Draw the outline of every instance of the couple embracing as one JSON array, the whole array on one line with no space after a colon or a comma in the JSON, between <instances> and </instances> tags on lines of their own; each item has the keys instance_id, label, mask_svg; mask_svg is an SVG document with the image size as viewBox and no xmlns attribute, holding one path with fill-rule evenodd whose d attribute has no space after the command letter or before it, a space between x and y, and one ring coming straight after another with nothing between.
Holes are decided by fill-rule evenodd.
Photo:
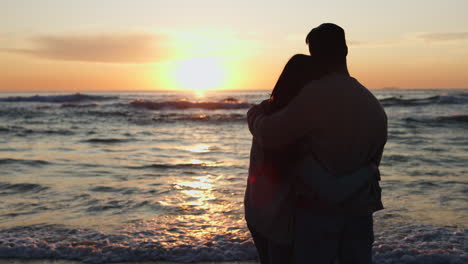
<instances>
[{"instance_id":1,"label":"couple embracing","mask_svg":"<svg viewBox=\"0 0 468 264\"><path fill-rule=\"evenodd\" d=\"M313 29L307 36L306 40L311 55L295 55L287 63L277 82L269 99L251 108L247 115L249 129L253 136L248 180L245 198L245 216L262 264L341 263L372 263L373 223L373 213L382 209L379 166L387 136L387 118L382 106L373 94L348 73L346 58L348 53L344 30L335 24L325 23Z\"/></svg>"}]
</instances>

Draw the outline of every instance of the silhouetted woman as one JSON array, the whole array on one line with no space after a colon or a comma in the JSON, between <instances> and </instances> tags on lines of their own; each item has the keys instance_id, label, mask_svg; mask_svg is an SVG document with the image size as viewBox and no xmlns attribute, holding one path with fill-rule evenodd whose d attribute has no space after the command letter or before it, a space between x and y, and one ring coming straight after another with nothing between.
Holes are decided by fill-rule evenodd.
<instances>
[{"instance_id":1,"label":"silhouetted woman","mask_svg":"<svg viewBox=\"0 0 468 264\"><path fill-rule=\"evenodd\" d=\"M294 206L294 191L291 187L292 180L289 174L291 165L303 155L302 146L298 143L285 149L277 150L265 149L259 146L254 137L252 144L249 172L249 177L245 199L246 219L254 241L260 260L262 264L281 263L290 263L292 256L291 236L292 236L290 213ZM293 56L285 66L271 94L270 98L262 103L266 114L271 114L280 110L292 100L308 82L322 78L326 73L312 56L299 54Z\"/></svg>"}]
</instances>

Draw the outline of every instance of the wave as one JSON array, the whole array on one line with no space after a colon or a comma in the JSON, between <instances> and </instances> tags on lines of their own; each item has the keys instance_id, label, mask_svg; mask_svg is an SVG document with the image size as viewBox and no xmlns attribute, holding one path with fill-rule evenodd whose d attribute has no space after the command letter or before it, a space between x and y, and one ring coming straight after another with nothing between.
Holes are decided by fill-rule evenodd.
<instances>
[{"instance_id":1,"label":"wave","mask_svg":"<svg viewBox=\"0 0 468 264\"><path fill-rule=\"evenodd\" d=\"M103 109L93 108L93 110L85 108L74 108L78 110L75 112L65 114L67 118L73 118L76 116L84 117L85 116L104 118L108 121L128 121L140 123L142 120L144 124L161 123L184 122L202 122L213 123L236 122L245 122L246 118L245 114L231 113L205 113L201 114L189 113L166 113L160 112L153 115L142 114L135 111L124 110L116 111L110 111ZM48 129L31 128L18 126L0 126L0 133L17 133L22 135L39 134L71 135L76 133L74 131L65 129L54 128ZM11 119L16 118L26 118L30 116L28 111L6 112ZM40 123L46 123L46 120L36 120ZM42 118L47 113L43 113L43 115L35 115Z\"/></svg>"},{"instance_id":2,"label":"wave","mask_svg":"<svg viewBox=\"0 0 468 264\"><path fill-rule=\"evenodd\" d=\"M158 123L189 122L203 122L212 123L235 122L245 122L246 118L245 114L239 114L233 113L229 114L207 113L200 114L188 113L158 113L153 115L149 115L137 113L130 111L101 111L98 110L94 111L87 111L79 113L82 115L87 115L99 117L110 118L123 119L134 122L138 123L151 124L154 122Z\"/></svg>"},{"instance_id":3,"label":"wave","mask_svg":"<svg viewBox=\"0 0 468 264\"><path fill-rule=\"evenodd\" d=\"M405 118L404 121L411 123L418 123L434 125L442 125L446 124L448 125L453 124L464 125L468 125L468 115L451 115L449 116L441 116L433 118Z\"/></svg>"},{"instance_id":4,"label":"wave","mask_svg":"<svg viewBox=\"0 0 468 264\"><path fill-rule=\"evenodd\" d=\"M100 110L92 111L90 110L83 113L83 114L95 116L102 117L127 117L131 115L131 113L127 111L98 111Z\"/></svg>"},{"instance_id":5,"label":"wave","mask_svg":"<svg viewBox=\"0 0 468 264\"><path fill-rule=\"evenodd\" d=\"M89 95L78 93L75 94L65 95L50 95L42 96L38 95L32 96L24 96L6 97L0 98L0 102L36 102L57 103L67 103L76 102L95 101L99 101L119 99L115 96L105 96Z\"/></svg>"},{"instance_id":6,"label":"wave","mask_svg":"<svg viewBox=\"0 0 468 264\"><path fill-rule=\"evenodd\" d=\"M451 227L440 227L420 225L408 225L399 227L376 234L373 249L373 263L398 264L425 264L468 263L468 246L465 239L468 235L468 229L459 229Z\"/></svg>"},{"instance_id":7,"label":"wave","mask_svg":"<svg viewBox=\"0 0 468 264\"><path fill-rule=\"evenodd\" d=\"M123 143L131 141L135 141L135 139L128 139L110 138L91 138L93 139L84 140L80 142L89 143L106 144L112 144Z\"/></svg>"},{"instance_id":8,"label":"wave","mask_svg":"<svg viewBox=\"0 0 468 264\"><path fill-rule=\"evenodd\" d=\"M48 225L44 226L38 226L18 227L0 231L0 258L43 259L59 259L78 260L89 263L156 261L190 262L207 261L253 260L256 256L255 249L252 242L248 238L240 239L235 234L215 235L204 243L189 245L175 245L171 247L171 243L158 238L161 234L149 230L132 234L110 234L89 229L78 229L63 227L55 225ZM166 232L174 231L178 228L172 228Z\"/></svg>"},{"instance_id":9,"label":"wave","mask_svg":"<svg viewBox=\"0 0 468 264\"><path fill-rule=\"evenodd\" d=\"M468 123L468 115L454 115L450 116L442 116L437 118L438 121L447 122L465 123Z\"/></svg>"},{"instance_id":10,"label":"wave","mask_svg":"<svg viewBox=\"0 0 468 264\"><path fill-rule=\"evenodd\" d=\"M246 109L252 106L252 104L236 100L235 98L227 98L221 101L213 102L202 102L180 101L155 101L139 99L131 101L130 105L137 108L142 108L151 110L172 109L189 109L196 108L209 110L232 109Z\"/></svg>"},{"instance_id":11,"label":"wave","mask_svg":"<svg viewBox=\"0 0 468 264\"><path fill-rule=\"evenodd\" d=\"M18 183L14 184L2 182L0 182L0 195L22 194L22 193L29 192L39 192L47 189L50 187L43 186L38 184L24 183Z\"/></svg>"},{"instance_id":12,"label":"wave","mask_svg":"<svg viewBox=\"0 0 468 264\"><path fill-rule=\"evenodd\" d=\"M246 234L246 230L230 230L226 228L226 234L216 234L207 232L202 238L191 237L193 243L177 243L178 240L185 240L189 236L179 232L178 227L171 227L164 231L148 229L139 231L115 233L100 232L92 229L73 228L56 225L36 225L0 230L0 258L43 259L59 259L78 260L87 263L130 262L158 261L187 262L201 262L244 261L253 260L257 257L255 247L248 235L241 235L239 231ZM411 225L388 230L386 232L376 233L373 248L373 262L377 264L418 264L467 263L468 259L466 239L468 235L468 230L449 227L442 227ZM175 237L168 239L171 233L176 233Z\"/></svg>"},{"instance_id":13,"label":"wave","mask_svg":"<svg viewBox=\"0 0 468 264\"><path fill-rule=\"evenodd\" d=\"M116 192L118 193L129 194L133 193L138 189L134 188L125 187L119 188L107 186L96 186L98 187L91 188L90 191L97 192Z\"/></svg>"},{"instance_id":14,"label":"wave","mask_svg":"<svg viewBox=\"0 0 468 264\"><path fill-rule=\"evenodd\" d=\"M402 96L398 97L392 97L381 99L380 101L382 105L387 107L392 106L417 106L435 104L464 104L468 103L468 98L461 94L451 96L445 95L441 95L423 98L413 99L404 99Z\"/></svg>"},{"instance_id":15,"label":"wave","mask_svg":"<svg viewBox=\"0 0 468 264\"><path fill-rule=\"evenodd\" d=\"M0 165L18 164L32 166L39 166L51 164L51 163L46 161L40 160L27 160L19 159L3 158L5 159L0 159Z\"/></svg>"},{"instance_id":16,"label":"wave","mask_svg":"<svg viewBox=\"0 0 468 264\"><path fill-rule=\"evenodd\" d=\"M66 102L68 103L64 103L60 106L63 108L83 108L96 107L100 105L96 102L87 103L71 102Z\"/></svg>"},{"instance_id":17,"label":"wave","mask_svg":"<svg viewBox=\"0 0 468 264\"><path fill-rule=\"evenodd\" d=\"M71 135L75 134L75 132L70 130L62 129L30 129L18 126L10 126L8 127L0 127L0 133L14 133L19 136L25 136L35 134L58 135Z\"/></svg>"},{"instance_id":18,"label":"wave","mask_svg":"<svg viewBox=\"0 0 468 264\"><path fill-rule=\"evenodd\" d=\"M38 109L34 109L32 108L30 109L22 107L17 107L15 106L11 107L9 106L8 108L4 108L0 109L0 117L4 118L13 119L23 118L26 119L32 119L44 117L47 115L43 112Z\"/></svg>"},{"instance_id":19,"label":"wave","mask_svg":"<svg viewBox=\"0 0 468 264\"><path fill-rule=\"evenodd\" d=\"M243 114L213 114L209 115L205 114L194 114L190 115L184 114L162 114L152 118L153 121L160 122L168 122L183 121L206 122L243 122L246 120L246 116Z\"/></svg>"},{"instance_id":20,"label":"wave","mask_svg":"<svg viewBox=\"0 0 468 264\"><path fill-rule=\"evenodd\" d=\"M141 166L127 167L130 169L161 169L165 170L172 169L177 169L196 168L217 167L219 166L215 165L217 164L200 162L201 163L190 163L170 164L154 164Z\"/></svg>"}]
</instances>

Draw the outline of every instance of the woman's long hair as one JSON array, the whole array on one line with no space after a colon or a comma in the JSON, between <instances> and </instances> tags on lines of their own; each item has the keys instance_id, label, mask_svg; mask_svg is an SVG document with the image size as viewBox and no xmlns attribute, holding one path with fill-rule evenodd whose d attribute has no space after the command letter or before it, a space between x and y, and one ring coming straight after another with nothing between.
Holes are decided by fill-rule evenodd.
<instances>
[{"instance_id":1,"label":"woman's long hair","mask_svg":"<svg viewBox=\"0 0 468 264\"><path fill-rule=\"evenodd\" d=\"M289 103L294 97L298 95L301 90L306 84L312 80L321 78L325 73L323 69L320 69L312 56L297 54L292 57L285 66L270 96L270 106L267 110L267 114L273 113L281 109Z\"/></svg>"},{"instance_id":2,"label":"woman's long hair","mask_svg":"<svg viewBox=\"0 0 468 264\"><path fill-rule=\"evenodd\" d=\"M288 62L284 68L270 96L270 105L269 103L264 112L268 115L280 110L290 103L310 81L322 78L327 73L326 69L312 56L299 54L293 56ZM264 150L265 160L265 165L269 166L270 173L270 177L278 177L281 175L280 171L288 168L289 164L300 158L303 153L302 142L297 142L291 146L278 150Z\"/></svg>"}]
</instances>

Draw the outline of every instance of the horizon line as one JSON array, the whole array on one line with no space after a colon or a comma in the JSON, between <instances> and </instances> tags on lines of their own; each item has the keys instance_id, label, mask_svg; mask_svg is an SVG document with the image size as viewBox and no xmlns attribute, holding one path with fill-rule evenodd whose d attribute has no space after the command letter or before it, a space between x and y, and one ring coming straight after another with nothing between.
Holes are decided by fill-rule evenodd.
<instances>
[{"instance_id":1,"label":"horizon line","mask_svg":"<svg viewBox=\"0 0 468 264\"><path fill-rule=\"evenodd\" d=\"M53 90L1 90L0 88L0 93L31 93L36 92L40 93L51 92L72 92L76 93L87 92L195 92L193 93L201 92L205 92L209 93L214 92L242 92L265 91L272 91L272 89L224 89L216 90L218 89L200 91L194 90L173 90L169 89L165 90L159 89L124 90L107 90L85 89L75 89ZM467 90L468 88L411 88L389 87L384 87L382 88L367 88L370 90Z\"/></svg>"}]
</instances>

